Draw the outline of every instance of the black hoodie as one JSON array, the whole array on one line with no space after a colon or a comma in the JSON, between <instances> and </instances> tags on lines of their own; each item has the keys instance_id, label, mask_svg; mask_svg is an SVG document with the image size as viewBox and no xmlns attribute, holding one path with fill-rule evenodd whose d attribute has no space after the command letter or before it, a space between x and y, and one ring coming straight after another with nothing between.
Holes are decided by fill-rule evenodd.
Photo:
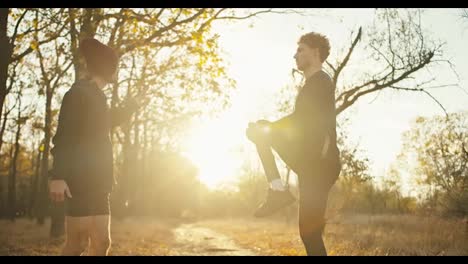
<instances>
[{"instance_id":1,"label":"black hoodie","mask_svg":"<svg viewBox=\"0 0 468 264\"><path fill-rule=\"evenodd\" d=\"M106 98L102 90L91 80L81 80L74 83L70 89L64 95L60 111L57 130L52 140L54 147L50 150L54 158L52 168L49 172L50 179L64 179L69 187L71 194L96 193L110 193L115 183L113 173L113 156L110 132L111 128L129 119L138 107L134 100L129 101L126 106L121 108L109 109Z\"/></svg>"}]
</instances>

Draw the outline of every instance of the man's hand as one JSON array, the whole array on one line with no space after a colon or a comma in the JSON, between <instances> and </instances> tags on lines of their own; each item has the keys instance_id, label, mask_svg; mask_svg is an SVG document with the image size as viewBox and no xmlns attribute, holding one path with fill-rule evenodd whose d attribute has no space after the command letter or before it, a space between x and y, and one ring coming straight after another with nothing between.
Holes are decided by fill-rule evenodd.
<instances>
[{"instance_id":1,"label":"man's hand","mask_svg":"<svg viewBox=\"0 0 468 264\"><path fill-rule=\"evenodd\" d=\"M64 180L51 180L49 184L49 195L52 201L55 202L60 202L64 201L64 196L66 195L70 198L72 198L69 188L67 184Z\"/></svg>"},{"instance_id":2,"label":"man's hand","mask_svg":"<svg viewBox=\"0 0 468 264\"><path fill-rule=\"evenodd\" d=\"M255 143L258 143L262 141L267 141L269 137L270 126L270 122L266 120L260 120L254 123L250 122L246 131L246 136L247 134L248 139Z\"/></svg>"}]
</instances>

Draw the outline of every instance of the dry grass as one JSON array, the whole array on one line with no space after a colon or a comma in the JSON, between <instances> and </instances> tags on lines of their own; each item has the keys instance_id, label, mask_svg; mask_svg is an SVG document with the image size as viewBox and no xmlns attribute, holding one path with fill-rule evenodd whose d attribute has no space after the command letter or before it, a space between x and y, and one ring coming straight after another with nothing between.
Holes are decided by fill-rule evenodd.
<instances>
[{"instance_id":1,"label":"dry grass","mask_svg":"<svg viewBox=\"0 0 468 264\"><path fill-rule=\"evenodd\" d=\"M112 227L112 249L110 255L135 255L158 256L166 256L175 254L174 250L177 248L172 231L181 221L171 220L159 221L152 219L139 219L137 220L125 220L119 221L113 220Z\"/></svg>"},{"instance_id":2,"label":"dry grass","mask_svg":"<svg viewBox=\"0 0 468 264\"><path fill-rule=\"evenodd\" d=\"M145 219L141 218L137 220L112 220L112 229L111 233L112 241L111 255L172 255L177 252L172 251L177 247L174 241L173 235L171 231L181 221L173 220L158 221L153 219ZM5 220L0 220L0 255L58 255L64 242L64 238L52 240L48 238L48 222L43 226L39 226L27 219L20 219L13 223Z\"/></svg>"},{"instance_id":3,"label":"dry grass","mask_svg":"<svg viewBox=\"0 0 468 264\"><path fill-rule=\"evenodd\" d=\"M47 225L42 226L38 226L33 222L24 219L20 219L13 222L2 220L0 223L0 255L57 255L60 251L61 240L52 240L46 239L48 235Z\"/></svg>"},{"instance_id":4,"label":"dry grass","mask_svg":"<svg viewBox=\"0 0 468 264\"><path fill-rule=\"evenodd\" d=\"M450 220L433 217L383 215L381 216L354 216L334 218L326 227L324 240L330 255L468 255L468 239L466 231L466 224L460 220ZM296 221L288 224L284 221L263 219L227 219L207 220L196 222L195 226L209 228L230 237L242 248L249 249L260 255L306 255L298 232ZM178 220L159 220L143 218L129 220L112 220L112 244L111 255L183 255L187 248L186 244L180 245L175 238L173 230L182 223ZM58 255L64 239L52 240L48 239L48 224L40 227L33 222L25 219L19 219L14 223L4 220L0 221L0 255Z\"/></svg>"},{"instance_id":5,"label":"dry grass","mask_svg":"<svg viewBox=\"0 0 468 264\"><path fill-rule=\"evenodd\" d=\"M325 229L324 241L330 255L380 255L468 255L468 240L465 222L460 220L446 220L435 217L401 216L390 215L380 216L357 216L336 218L328 223ZM241 246L254 249L261 255L306 255L300 238L296 223L289 223L270 220L261 220L231 219L220 221L203 221L201 225L210 227L219 232L229 235Z\"/></svg>"}]
</instances>

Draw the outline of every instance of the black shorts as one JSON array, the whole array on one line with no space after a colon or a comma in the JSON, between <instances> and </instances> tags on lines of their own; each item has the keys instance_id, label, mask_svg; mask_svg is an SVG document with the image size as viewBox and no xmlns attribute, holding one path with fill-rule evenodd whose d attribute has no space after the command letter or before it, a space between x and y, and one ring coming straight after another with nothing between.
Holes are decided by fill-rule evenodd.
<instances>
[{"instance_id":1,"label":"black shorts","mask_svg":"<svg viewBox=\"0 0 468 264\"><path fill-rule=\"evenodd\" d=\"M90 216L103 215L110 215L110 203L109 198L110 194L106 193L96 194L84 193L82 194L72 194L72 198L67 198L65 201L65 213L67 216L78 217Z\"/></svg>"}]
</instances>

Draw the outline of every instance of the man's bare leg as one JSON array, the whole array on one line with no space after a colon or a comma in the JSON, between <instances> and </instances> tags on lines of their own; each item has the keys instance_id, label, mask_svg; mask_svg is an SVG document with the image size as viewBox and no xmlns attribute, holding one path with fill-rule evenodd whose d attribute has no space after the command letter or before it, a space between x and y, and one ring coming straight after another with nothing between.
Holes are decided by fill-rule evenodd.
<instances>
[{"instance_id":1,"label":"man's bare leg","mask_svg":"<svg viewBox=\"0 0 468 264\"><path fill-rule=\"evenodd\" d=\"M61 254L65 256L79 256L85 251L88 239L88 233L89 219L86 217L74 217L66 216L65 220L66 238L65 246L63 248Z\"/></svg>"},{"instance_id":2,"label":"man's bare leg","mask_svg":"<svg viewBox=\"0 0 468 264\"><path fill-rule=\"evenodd\" d=\"M89 256L107 256L109 252L111 244L110 229L110 215L100 215L96 216L90 216L90 241Z\"/></svg>"}]
</instances>

